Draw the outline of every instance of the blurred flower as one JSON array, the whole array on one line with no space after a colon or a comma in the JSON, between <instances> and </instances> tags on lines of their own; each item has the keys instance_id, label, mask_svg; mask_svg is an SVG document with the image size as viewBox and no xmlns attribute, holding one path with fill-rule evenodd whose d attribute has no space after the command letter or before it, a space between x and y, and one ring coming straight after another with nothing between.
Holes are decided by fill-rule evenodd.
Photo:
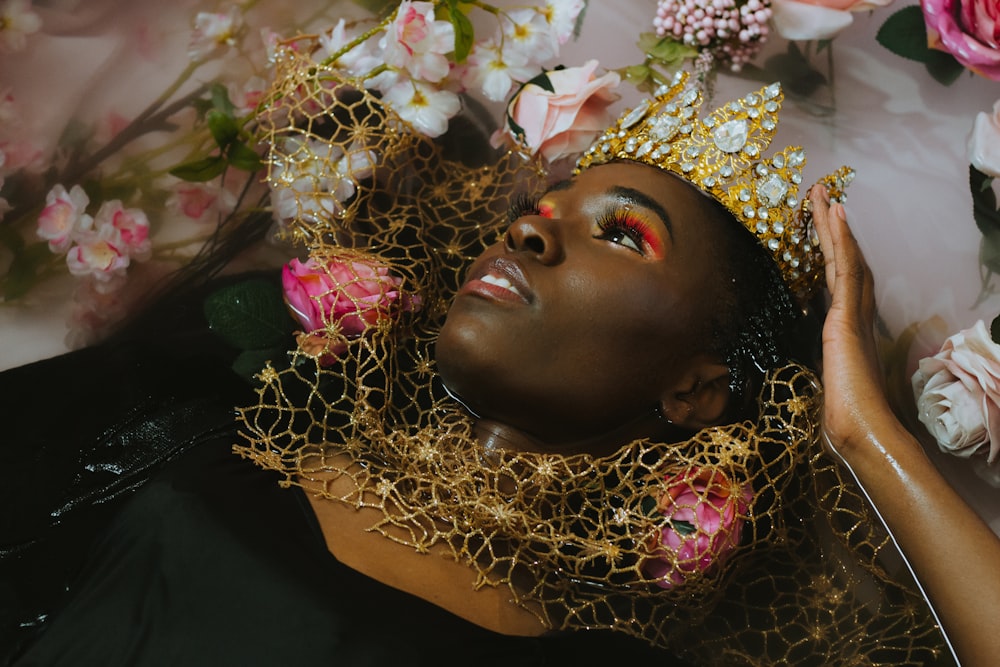
<instances>
[{"instance_id":1,"label":"blurred flower","mask_svg":"<svg viewBox=\"0 0 1000 667\"><path fill-rule=\"evenodd\" d=\"M978 170L989 176L1000 177L1000 100L994 104L992 113L980 112L975 119L974 126L968 140L967 148L969 162Z\"/></svg>"},{"instance_id":2,"label":"blurred flower","mask_svg":"<svg viewBox=\"0 0 1000 667\"><path fill-rule=\"evenodd\" d=\"M540 10L545 16L559 45L566 44L573 36L577 21L580 14L586 6L586 0L549 0Z\"/></svg>"},{"instance_id":3,"label":"blurred flower","mask_svg":"<svg viewBox=\"0 0 1000 667\"><path fill-rule=\"evenodd\" d=\"M120 200L112 200L103 203L94 218L93 225L99 230L106 228L112 230L109 236L119 250L130 258L139 261L144 261L150 257L151 245L149 238L149 221L144 212L138 209L125 209Z\"/></svg>"},{"instance_id":4,"label":"blurred flower","mask_svg":"<svg viewBox=\"0 0 1000 667\"><path fill-rule=\"evenodd\" d=\"M994 0L920 0L927 28L929 46L950 54L961 64L976 73L994 80L1000 80L1000 5Z\"/></svg>"},{"instance_id":5,"label":"blurred flower","mask_svg":"<svg viewBox=\"0 0 1000 667\"><path fill-rule=\"evenodd\" d=\"M619 98L612 90L620 81L619 75L613 72L594 77L599 62L592 60L580 67L559 69L546 72L524 85L508 103L505 125L493 135L492 142L496 146L506 142L520 146L532 155L540 154L550 162L578 153L587 147L598 133L611 122L607 107Z\"/></svg>"},{"instance_id":6,"label":"blurred flower","mask_svg":"<svg viewBox=\"0 0 1000 667\"><path fill-rule=\"evenodd\" d=\"M86 230L78 235L77 241L66 255L66 262L71 274L80 277L89 276L103 283L107 283L123 275L129 264L130 258L123 250L114 229L106 225L96 230Z\"/></svg>"},{"instance_id":7,"label":"blurred flower","mask_svg":"<svg viewBox=\"0 0 1000 667\"><path fill-rule=\"evenodd\" d=\"M183 181L176 186L166 203L169 209L181 213L186 217L199 222L208 222L215 216L219 214L227 214L233 211L237 202L235 195L228 190L220 186L217 181L205 183L194 183Z\"/></svg>"},{"instance_id":8,"label":"blurred flower","mask_svg":"<svg viewBox=\"0 0 1000 667\"><path fill-rule=\"evenodd\" d=\"M48 241L50 250L55 253L65 252L71 244L76 233L81 229L90 225L90 217L84 213L90 199L79 185L74 185L68 193L62 184L56 184L46 196L46 204L39 217L36 231L39 238Z\"/></svg>"},{"instance_id":9,"label":"blurred flower","mask_svg":"<svg viewBox=\"0 0 1000 667\"><path fill-rule=\"evenodd\" d=\"M32 10L30 0L0 0L0 52L12 53L23 50L26 46L27 36L36 32L40 29L42 23L38 14Z\"/></svg>"},{"instance_id":10,"label":"blurred flower","mask_svg":"<svg viewBox=\"0 0 1000 667\"><path fill-rule=\"evenodd\" d=\"M240 7L233 6L228 13L219 13L199 12L195 17L194 26L188 48L188 56L193 61L198 61L236 45L243 23Z\"/></svg>"},{"instance_id":11,"label":"blurred flower","mask_svg":"<svg viewBox=\"0 0 1000 667\"><path fill-rule=\"evenodd\" d=\"M769 23L772 13L770 0L749 0L739 4L734 0L659 0L653 24L659 37L670 36L688 46L696 47L701 52L708 52L718 61L737 71L758 52L769 34Z\"/></svg>"},{"instance_id":12,"label":"blurred flower","mask_svg":"<svg viewBox=\"0 0 1000 667\"><path fill-rule=\"evenodd\" d=\"M971 328L960 332L947 339L938 354L921 360L912 380L919 418L944 452L966 458L989 445L988 461L993 463L1000 449L1000 347L992 341L984 323L980 320Z\"/></svg>"},{"instance_id":13,"label":"blurred flower","mask_svg":"<svg viewBox=\"0 0 1000 667\"><path fill-rule=\"evenodd\" d=\"M665 490L656 501L656 512L663 517L663 523L651 540L649 546L652 556L641 563L643 573L656 580L656 584L666 589L681 584L693 573L706 572L725 559L739 544L745 519L752 496L750 486L736 483L717 470L695 468L665 480Z\"/></svg>"},{"instance_id":14,"label":"blurred flower","mask_svg":"<svg viewBox=\"0 0 1000 667\"><path fill-rule=\"evenodd\" d=\"M449 73L449 61L446 55L455 49L454 27L450 22L434 20L434 3L404 0L400 4L394 21L388 26L385 34L379 43L385 62L391 66L405 69L416 79L433 83L440 81Z\"/></svg>"},{"instance_id":15,"label":"blurred flower","mask_svg":"<svg viewBox=\"0 0 1000 667\"><path fill-rule=\"evenodd\" d=\"M894 0L773 0L773 22L778 33L785 39L802 41L831 39L853 23L853 13L888 6Z\"/></svg>"},{"instance_id":16,"label":"blurred flower","mask_svg":"<svg viewBox=\"0 0 1000 667\"><path fill-rule=\"evenodd\" d=\"M389 268L370 260L360 261L346 261L332 260L324 265L311 257L305 262L294 259L283 267L282 278L285 300L290 310L303 327L305 336L299 336L299 343L304 351L314 356L320 356L325 353L339 354L347 347L342 343L331 342L325 335L331 325L346 338L355 338L384 322L390 321L403 312L420 309L420 297L407 295L399 290L402 280L389 274Z\"/></svg>"}]
</instances>

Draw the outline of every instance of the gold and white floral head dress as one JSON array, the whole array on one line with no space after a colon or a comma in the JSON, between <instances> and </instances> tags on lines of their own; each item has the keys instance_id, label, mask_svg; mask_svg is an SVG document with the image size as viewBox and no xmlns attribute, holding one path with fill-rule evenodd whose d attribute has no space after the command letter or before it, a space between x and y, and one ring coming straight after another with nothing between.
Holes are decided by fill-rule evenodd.
<instances>
[{"instance_id":1,"label":"gold and white floral head dress","mask_svg":"<svg viewBox=\"0 0 1000 667\"><path fill-rule=\"evenodd\" d=\"M303 333L287 364L269 364L259 375L259 403L240 411L244 441L235 448L242 456L285 475L286 484L316 486L339 474L350 476L357 491L341 497L325 485L328 502L380 510L371 530L422 552L441 547L476 573L479 586L501 587L552 631L603 628L629 633L701 664L896 665L932 663L948 654L923 598L897 581L890 539L847 472L819 444L820 387L811 371L793 364L769 371L760 393L758 419L706 429L684 442L635 441L606 457L514 452L481 446L473 434L473 418L443 390L435 369L434 341L467 264L500 237L513 194L545 187L545 174L537 163L513 153L492 153L483 145L465 154L423 138L379 99L334 66L320 66L300 48L282 52L268 110L260 119L276 203L292 218L288 233L308 250L310 262L338 292L311 294L325 318L321 331ZM805 296L822 279L822 259L798 195L804 154L793 147L765 157L783 97L778 87L770 86L700 117L701 92L681 79L622 116L580 160L579 169L614 159L635 159L677 174L717 199L771 251L795 294ZM851 175L844 168L824 179L836 197ZM355 319L348 324L331 304L346 305Z\"/></svg>"}]
</instances>

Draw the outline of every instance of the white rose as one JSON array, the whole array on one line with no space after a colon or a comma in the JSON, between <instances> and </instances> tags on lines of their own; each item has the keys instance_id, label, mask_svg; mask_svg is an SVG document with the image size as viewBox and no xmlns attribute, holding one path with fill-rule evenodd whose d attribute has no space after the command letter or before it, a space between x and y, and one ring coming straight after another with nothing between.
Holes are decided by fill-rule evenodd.
<instances>
[{"instance_id":1,"label":"white rose","mask_svg":"<svg viewBox=\"0 0 1000 667\"><path fill-rule=\"evenodd\" d=\"M937 442L942 451L967 458L989 444L988 462L992 462L1000 451L1000 347L992 341L984 323L980 320L976 325L949 338L936 355L921 360L912 380L919 418Z\"/></svg>"},{"instance_id":2,"label":"white rose","mask_svg":"<svg viewBox=\"0 0 1000 667\"><path fill-rule=\"evenodd\" d=\"M1000 177L1000 100L994 104L992 113L981 112L977 115L972 132L968 140L968 160L978 170L992 177Z\"/></svg>"}]
</instances>

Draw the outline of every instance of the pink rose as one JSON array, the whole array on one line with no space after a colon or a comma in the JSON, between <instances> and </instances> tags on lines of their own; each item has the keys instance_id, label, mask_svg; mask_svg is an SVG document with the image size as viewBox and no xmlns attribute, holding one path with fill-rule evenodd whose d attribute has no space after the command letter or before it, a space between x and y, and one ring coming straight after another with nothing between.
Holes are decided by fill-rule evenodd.
<instances>
[{"instance_id":1,"label":"pink rose","mask_svg":"<svg viewBox=\"0 0 1000 667\"><path fill-rule=\"evenodd\" d=\"M807 40L830 39L852 24L854 12L867 11L891 4L892 0L773 0L772 6L774 25L780 35L786 39L803 41Z\"/></svg>"},{"instance_id":2,"label":"pink rose","mask_svg":"<svg viewBox=\"0 0 1000 667\"><path fill-rule=\"evenodd\" d=\"M402 312L420 309L420 297L407 295L399 290L402 280L390 274L388 267L373 262L332 260L324 266L311 257L304 263L294 259L283 268L282 279L286 303L307 334L321 333L327 329L327 323L335 324L338 331L348 338L358 337L370 328L392 319ZM299 340L309 342L304 351L312 353L320 349L318 338L309 337ZM336 354L344 350L342 344L339 349L328 350Z\"/></svg>"},{"instance_id":3,"label":"pink rose","mask_svg":"<svg viewBox=\"0 0 1000 667\"><path fill-rule=\"evenodd\" d=\"M1000 348L992 339L984 323L980 320L974 326L947 339L938 354L921 360L912 380L913 388L917 401L918 417L935 439L942 451L966 458L989 445L988 462L994 462L1000 449Z\"/></svg>"},{"instance_id":4,"label":"pink rose","mask_svg":"<svg viewBox=\"0 0 1000 667\"><path fill-rule=\"evenodd\" d=\"M591 60L581 67L560 69L549 71L524 85L508 103L506 126L493 135L494 147L510 140L533 155L540 153L549 163L576 154L587 148L597 135L611 123L607 107L619 98L611 90L618 85L620 78L617 73L610 72L595 78L594 73L598 66L597 60ZM551 90L546 89L546 79Z\"/></svg>"},{"instance_id":5,"label":"pink rose","mask_svg":"<svg viewBox=\"0 0 1000 667\"><path fill-rule=\"evenodd\" d=\"M684 582L691 573L708 571L721 562L738 546L752 494L750 486L736 484L719 471L694 468L688 471L666 479L666 492L659 497L656 509L664 518L664 522L650 541L649 548L652 556L641 563L642 571L660 587L669 588Z\"/></svg>"},{"instance_id":6,"label":"pink rose","mask_svg":"<svg viewBox=\"0 0 1000 667\"><path fill-rule=\"evenodd\" d=\"M994 0L920 0L927 28L929 46L950 54L960 63L977 74L995 80L1000 80L1000 5Z\"/></svg>"},{"instance_id":7,"label":"pink rose","mask_svg":"<svg viewBox=\"0 0 1000 667\"><path fill-rule=\"evenodd\" d=\"M994 104L992 113L980 112L975 119L974 127L967 144L969 162L979 171L993 177L1000 177L1000 100Z\"/></svg>"}]
</instances>

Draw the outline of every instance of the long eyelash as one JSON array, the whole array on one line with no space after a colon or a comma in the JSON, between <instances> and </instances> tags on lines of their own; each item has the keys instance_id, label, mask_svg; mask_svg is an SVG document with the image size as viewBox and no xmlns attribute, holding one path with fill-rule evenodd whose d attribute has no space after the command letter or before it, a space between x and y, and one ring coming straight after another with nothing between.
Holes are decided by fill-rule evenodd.
<instances>
[{"instance_id":1,"label":"long eyelash","mask_svg":"<svg viewBox=\"0 0 1000 667\"><path fill-rule=\"evenodd\" d=\"M597 221L598 226L602 233L602 237L606 236L609 231L622 231L633 240L644 253L649 244L647 236L648 232L644 223L621 213L618 211L612 211L601 216Z\"/></svg>"},{"instance_id":2,"label":"long eyelash","mask_svg":"<svg viewBox=\"0 0 1000 667\"><path fill-rule=\"evenodd\" d=\"M537 215L539 212L539 204L540 198L532 196L522 192L516 195L507 212L508 224L512 224L521 217L527 215Z\"/></svg>"}]
</instances>

